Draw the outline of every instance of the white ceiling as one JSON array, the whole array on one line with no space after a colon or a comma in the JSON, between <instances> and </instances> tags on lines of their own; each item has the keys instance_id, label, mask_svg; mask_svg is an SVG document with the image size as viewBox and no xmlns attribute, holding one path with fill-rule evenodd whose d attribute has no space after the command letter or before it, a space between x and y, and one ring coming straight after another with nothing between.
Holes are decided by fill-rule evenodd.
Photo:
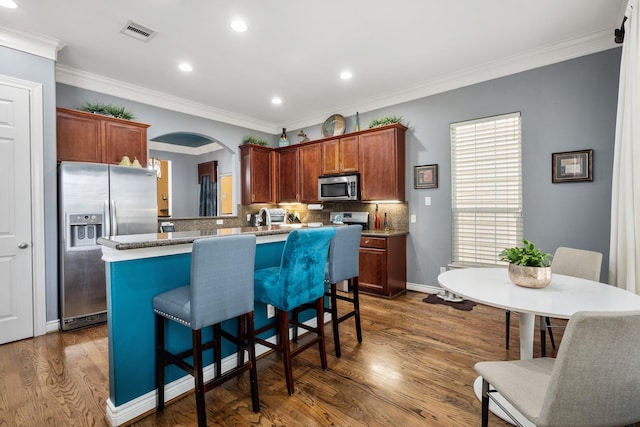
<instances>
[{"instance_id":1,"label":"white ceiling","mask_svg":"<svg viewBox=\"0 0 640 427\"><path fill-rule=\"evenodd\" d=\"M274 133L282 127L294 129L320 123L333 113L350 115L418 98L462 86L613 47L613 30L620 25L627 0L328 0L15 0L19 9L0 9L0 26L56 39L65 45L58 55L57 81L117 95L128 89L133 99L151 103L154 97L227 122ZM158 31L147 43L124 35L120 31L130 20ZM236 16L244 19L250 28L244 33L234 33L229 24ZM195 69L188 75L176 69L180 61L190 61ZM350 68L354 77L347 82L338 78L341 70ZM275 94L284 101L278 107L269 102Z\"/></svg>"}]
</instances>

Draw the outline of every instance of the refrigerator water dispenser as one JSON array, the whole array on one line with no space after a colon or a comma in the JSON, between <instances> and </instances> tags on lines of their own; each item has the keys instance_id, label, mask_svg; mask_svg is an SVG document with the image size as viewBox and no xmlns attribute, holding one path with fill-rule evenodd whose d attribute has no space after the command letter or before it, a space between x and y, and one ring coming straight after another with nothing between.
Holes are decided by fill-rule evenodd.
<instances>
[{"instance_id":1,"label":"refrigerator water dispenser","mask_svg":"<svg viewBox=\"0 0 640 427\"><path fill-rule=\"evenodd\" d=\"M81 250L97 247L97 238L102 236L103 224L103 214L92 213L78 214L67 214L67 248L70 250Z\"/></svg>"}]
</instances>

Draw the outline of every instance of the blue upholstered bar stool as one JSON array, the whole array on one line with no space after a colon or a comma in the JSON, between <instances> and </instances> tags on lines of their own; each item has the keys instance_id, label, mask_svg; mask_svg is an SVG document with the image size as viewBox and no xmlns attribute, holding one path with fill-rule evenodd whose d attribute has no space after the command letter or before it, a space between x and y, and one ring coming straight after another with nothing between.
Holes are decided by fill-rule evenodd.
<instances>
[{"instance_id":1,"label":"blue upholstered bar stool","mask_svg":"<svg viewBox=\"0 0 640 427\"><path fill-rule=\"evenodd\" d=\"M329 290L326 294L330 297L332 324L334 337L335 353L337 357L341 357L339 330L338 324L354 316L358 343L362 342L359 300L359 288L358 284L359 274L359 255L362 226L358 225L350 225L337 228L335 236L331 243L325 281L329 286ZM347 295L337 294L336 283L348 280L353 293L353 298ZM338 312L337 299L353 304L353 309L341 315Z\"/></svg>"},{"instance_id":2,"label":"blue upholstered bar stool","mask_svg":"<svg viewBox=\"0 0 640 427\"><path fill-rule=\"evenodd\" d=\"M330 297L330 306L324 309L331 313L334 341L334 349L337 357L341 357L341 352L339 332L339 324L354 316L358 343L362 342L362 338L359 303L359 288L358 284L359 272L359 254L362 226L358 225L336 227L336 234L331 241L325 275L325 296ZM353 293L353 297L341 293L337 294L336 283L347 280ZM341 315L339 314L337 300L345 301L353 305L353 309ZM300 312L314 307L307 304L302 307L295 309L292 318L296 322ZM297 328L294 327L293 340L297 342Z\"/></svg>"},{"instance_id":3,"label":"blue upholstered bar stool","mask_svg":"<svg viewBox=\"0 0 640 427\"><path fill-rule=\"evenodd\" d=\"M334 228L315 228L313 229L292 230L287 237L282 254L280 266L256 270L254 276L255 300L272 305L276 308L276 321L256 330L256 335L276 327L277 333L277 344L255 337L257 342L281 353L283 359L287 388L289 395L294 393L292 366L292 358L317 343L319 349L322 369L327 369L327 365L324 335L324 276L330 242L335 233ZM289 311L306 303L315 303L317 326L313 327L290 321ZM289 335L289 326L300 327L316 334L314 339L292 350Z\"/></svg>"},{"instance_id":4,"label":"blue upholstered bar stool","mask_svg":"<svg viewBox=\"0 0 640 427\"><path fill-rule=\"evenodd\" d=\"M252 235L242 235L194 240L192 253L190 284L159 294L153 298L156 333L156 368L157 410L164 409L164 372L167 365L176 365L194 377L198 425L206 427L205 392L248 370L250 375L252 406L254 412L260 412L255 358L253 317L254 303L253 273L255 264L256 238ZM165 324L168 319L191 329L192 348L176 354L169 352L165 347ZM238 352L238 362L244 361L244 351L248 352L249 360L224 373L221 372L221 343L223 338L235 344ZM205 383L203 379L203 351L213 349L216 375ZM238 335L234 336L221 328L221 322L239 317ZM202 343L202 329L213 325L213 339ZM189 364L185 359L193 357L193 363Z\"/></svg>"}]
</instances>

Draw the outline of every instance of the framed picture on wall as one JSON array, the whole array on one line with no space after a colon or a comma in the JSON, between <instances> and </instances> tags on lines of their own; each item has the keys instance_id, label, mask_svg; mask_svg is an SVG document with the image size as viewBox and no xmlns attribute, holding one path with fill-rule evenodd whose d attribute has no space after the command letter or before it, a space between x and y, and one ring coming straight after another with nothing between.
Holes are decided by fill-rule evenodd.
<instances>
[{"instance_id":1,"label":"framed picture on wall","mask_svg":"<svg viewBox=\"0 0 640 427\"><path fill-rule=\"evenodd\" d=\"M593 149L567 152L552 153L552 183L591 181L593 180Z\"/></svg>"},{"instance_id":2,"label":"framed picture on wall","mask_svg":"<svg viewBox=\"0 0 640 427\"><path fill-rule=\"evenodd\" d=\"M414 166L414 189L438 188L438 165L436 164L428 165Z\"/></svg>"}]
</instances>

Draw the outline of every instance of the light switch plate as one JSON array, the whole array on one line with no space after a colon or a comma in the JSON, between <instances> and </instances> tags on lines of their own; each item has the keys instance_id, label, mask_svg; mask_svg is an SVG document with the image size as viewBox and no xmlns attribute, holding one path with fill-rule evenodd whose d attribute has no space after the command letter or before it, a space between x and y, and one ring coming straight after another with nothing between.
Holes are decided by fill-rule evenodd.
<instances>
[{"instance_id":1,"label":"light switch plate","mask_svg":"<svg viewBox=\"0 0 640 427\"><path fill-rule=\"evenodd\" d=\"M415 223L417 222L417 218L415 214L412 214L410 217L410 219L411 223Z\"/></svg>"},{"instance_id":2,"label":"light switch plate","mask_svg":"<svg viewBox=\"0 0 640 427\"><path fill-rule=\"evenodd\" d=\"M431 197L429 196L425 196L425 206L430 206L431 204Z\"/></svg>"}]
</instances>

